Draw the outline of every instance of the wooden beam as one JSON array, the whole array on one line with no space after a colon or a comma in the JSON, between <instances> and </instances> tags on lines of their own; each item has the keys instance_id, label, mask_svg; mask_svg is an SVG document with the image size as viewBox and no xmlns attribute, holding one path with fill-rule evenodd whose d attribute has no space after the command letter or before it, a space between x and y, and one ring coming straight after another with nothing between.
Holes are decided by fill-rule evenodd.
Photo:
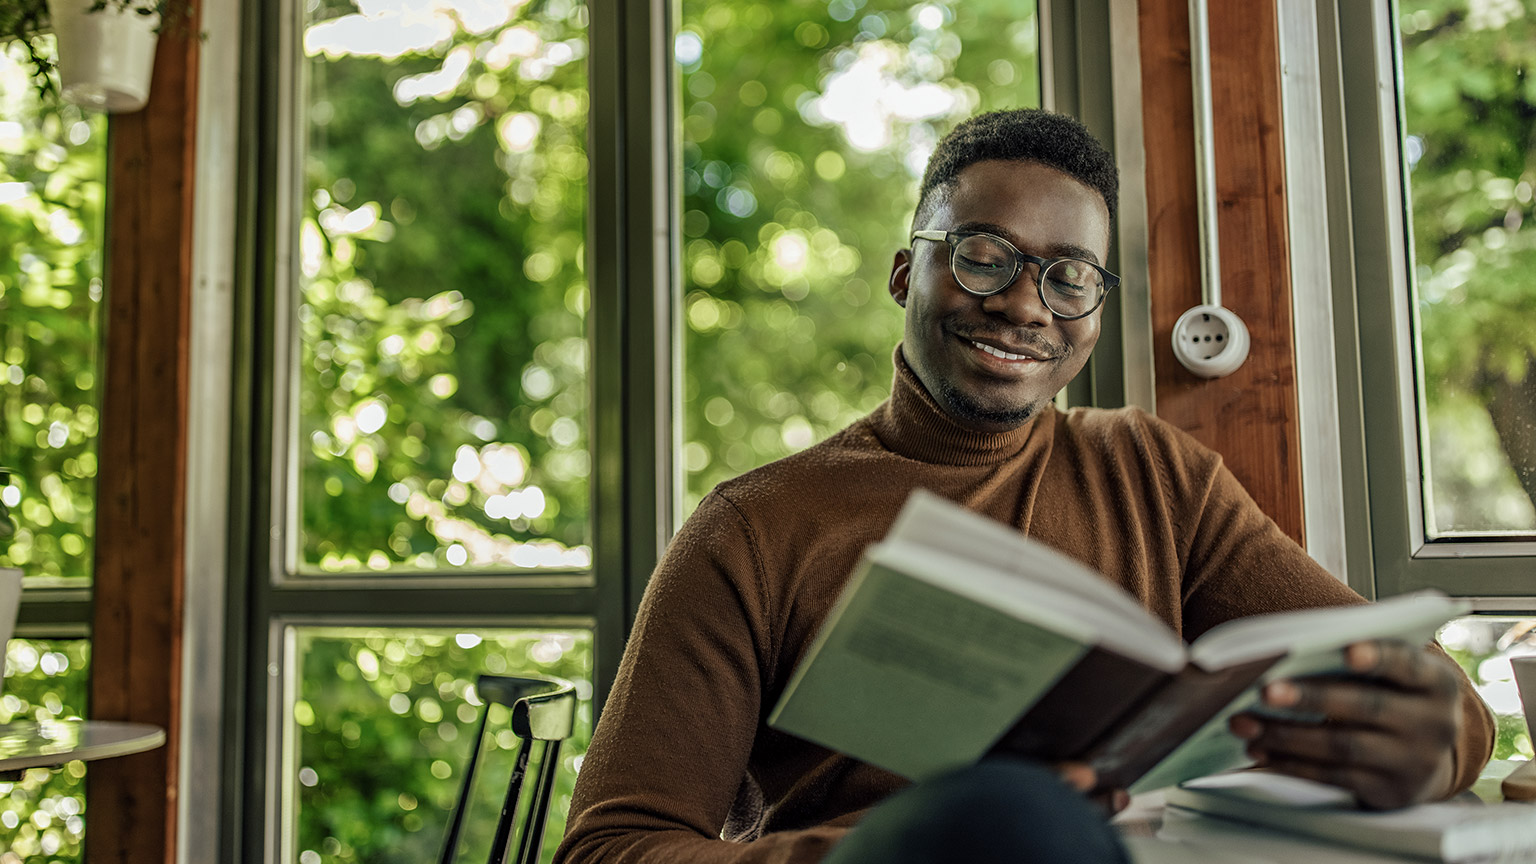
<instances>
[{"instance_id":1,"label":"wooden beam","mask_svg":"<svg viewBox=\"0 0 1536 864\"><path fill-rule=\"evenodd\" d=\"M1177 362L1170 346L1175 320L1201 299L1187 0L1140 0L1143 111L1150 234L1149 263L1155 348L1156 412L1217 451L1264 510L1295 540L1303 542L1302 486L1286 212L1277 11L1273 2L1210 4L1210 34L1223 304L1241 316L1251 333L1251 353L1242 368L1224 379L1198 380Z\"/></svg>"},{"instance_id":2,"label":"wooden beam","mask_svg":"<svg viewBox=\"0 0 1536 864\"><path fill-rule=\"evenodd\" d=\"M196 24L169 28L159 39L150 102L141 112L114 116L109 123L109 148L104 373L89 714L93 719L151 722L167 729L167 746L147 753L90 763L87 774L88 825L84 858L93 864L150 864L175 861L180 689L191 280L192 201L199 38Z\"/></svg>"}]
</instances>

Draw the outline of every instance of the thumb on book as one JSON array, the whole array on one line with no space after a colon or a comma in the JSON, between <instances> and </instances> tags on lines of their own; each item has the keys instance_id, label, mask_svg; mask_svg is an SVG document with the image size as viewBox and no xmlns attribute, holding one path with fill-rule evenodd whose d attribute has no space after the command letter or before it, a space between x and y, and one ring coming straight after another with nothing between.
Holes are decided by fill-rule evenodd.
<instances>
[{"instance_id":1,"label":"thumb on book","mask_svg":"<svg viewBox=\"0 0 1536 864\"><path fill-rule=\"evenodd\" d=\"M1072 762L1057 763L1054 767L1059 777L1066 783L1081 792L1087 793L1093 791L1097 784L1097 775L1093 768L1084 763Z\"/></svg>"}]
</instances>

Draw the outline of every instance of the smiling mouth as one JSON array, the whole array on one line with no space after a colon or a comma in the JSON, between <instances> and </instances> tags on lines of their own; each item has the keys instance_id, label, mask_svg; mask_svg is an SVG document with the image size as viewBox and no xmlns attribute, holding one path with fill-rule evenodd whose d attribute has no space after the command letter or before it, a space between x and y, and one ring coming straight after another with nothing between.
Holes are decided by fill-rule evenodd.
<instances>
[{"instance_id":1,"label":"smiling mouth","mask_svg":"<svg viewBox=\"0 0 1536 864\"><path fill-rule=\"evenodd\" d=\"M967 340L975 348L989 355L1005 361L1015 362L1026 361L1040 362L1048 358L1028 354L1012 353L988 344L973 340Z\"/></svg>"},{"instance_id":2,"label":"smiling mouth","mask_svg":"<svg viewBox=\"0 0 1536 864\"><path fill-rule=\"evenodd\" d=\"M1016 354L1007 352L983 343L972 341L972 345L988 354L1001 359L1012 361L1017 361L1032 360L1037 359L1021 354Z\"/></svg>"}]
</instances>

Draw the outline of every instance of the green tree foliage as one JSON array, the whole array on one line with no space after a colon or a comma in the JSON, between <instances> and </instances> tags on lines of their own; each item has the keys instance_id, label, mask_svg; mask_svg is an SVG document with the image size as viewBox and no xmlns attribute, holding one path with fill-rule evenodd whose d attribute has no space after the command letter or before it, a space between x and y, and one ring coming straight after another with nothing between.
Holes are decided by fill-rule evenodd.
<instances>
[{"instance_id":1,"label":"green tree foliage","mask_svg":"<svg viewBox=\"0 0 1536 864\"><path fill-rule=\"evenodd\" d=\"M56 769L30 769L19 781L0 783L0 848L12 853L24 864L79 864L85 831L84 763L75 761ZM32 640L12 637L6 648L4 695L0 697L0 723L81 718L85 716L90 647L89 640Z\"/></svg>"},{"instance_id":2,"label":"green tree foliage","mask_svg":"<svg viewBox=\"0 0 1536 864\"><path fill-rule=\"evenodd\" d=\"M1414 256L1435 527L1442 531L1480 531L1536 528L1536 512L1529 501L1536 490L1536 374L1536 255L1536 212L1532 206L1536 174L1536 1L1404 0L1400 7L1405 113L1405 153L1409 168Z\"/></svg>"},{"instance_id":3,"label":"green tree foliage","mask_svg":"<svg viewBox=\"0 0 1536 864\"><path fill-rule=\"evenodd\" d=\"M364 17L340 0L318 7L308 24L310 145L305 162L313 207L303 240L302 559L331 569L582 561L518 548L543 541L578 550L587 536L584 234L585 8L562 2L528 3L506 20L443 14L439 35L404 46L385 40L389 16ZM938 135L974 110L1038 103L1037 24L1005 2L804 2L684 5L679 44L685 101L682 119L686 352L683 394L690 504L720 480L808 445L868 411L888 393L891 349L899 338L902 314L884 294L890 254L904 245L918 173ZM536 517L520 517L531 488L544 507Z\"/></svg>"},{"instance_id":4,"label":"green tree foliage","mask_svg":"<svg viewBox=\"0 0 1536 864\"><path fill-rule=\"evenodd\" d=\"M677 47L682 82L683 316L686 325L682 396L689 509L717 482L805 447L867 413L890 393L892 350L901 337L903 315L886 291L893 253L906 245L920 172L937 139L955 123L977 111L1039 104L1037 21L1029 4L976 0L914 4L877 0L785 0L771 3L683 3Z\"/></svg>"},{"instance_id":5,"label":"green tree foliage","mask_svg":"<svg viewBox=\"0 0 1536 864\"><path fill-rule=\"evenodd\" d=\"M562 834L575 774L591 731L592 639L588 631L463 631L342 628L302 628L294 635L301 679L291 719L298 738L297 763L284 773L298 791L297 855L301 864L394 864L437 860L483 706L471 688L476 674L544 674L578 682L579 704L575 737L565 745L548 823L548 852ZM466 861L475 849L483 861L510 768L508 761L515 744L502 709L491 713L490 745L476 780L471 825L461 850Z\"/></svg>"},{"instance_id":6,"label":"green tree foliage","mask_svg":"<svg viewBox=\"0 0 1536 864\"><path fill-rule=\"evenodd\" d=\"M42 102L30 81L23 50L14 42L0 51L0 265L0 464L15 470L0 492L18 529L8 544L0 544L0 566L23 567L31 580L88 580L94 535L94 484L99 416L96 380L98 317L101 289L105 151L104 117L84 115L78 108Z\"/></svg>"},{"instance_id":7,"label":"green tree foliage","mask_svg":"<svg viewBox=\"0 0 1536 864\"><path fill-rule=\"evenodd\" d=\"M347 2L316 3L305 29L308 80L305 220L301 229L300 394L302 560L328 570L394 567L584 567L588 565L587 349L583 324L589 296L585 277L586 133L585 8L566 0L535 0L522 5L459 4L422 16L387 7L365 16Z\"/></svg>"},{"instance_id":8,"label":"green tree foliage","mask_svg":"<svg viewBox=\"0 0 1536 864\"><path fill-rule=\"evenodd\" d=\"M97 354L105 164L105 119L41 99L32 82L27 50L13 42L0 47L0 307L0 465L15 469L0 491L15 533L0 532L0 567L22 567L28 584L81 584L90 579L94 532L94 484L98 427ZM27 862L79 862L84 826L84 765L76 762L56 771L31 770L17 783L0 783L0 845ZM14 638L6 648L5 687L0 702L0 722L79 717L84 714L89 654L88 640L39 641ZM39 39L40 50L51 51L51 40Z\"/></svg>"}]
</instances>

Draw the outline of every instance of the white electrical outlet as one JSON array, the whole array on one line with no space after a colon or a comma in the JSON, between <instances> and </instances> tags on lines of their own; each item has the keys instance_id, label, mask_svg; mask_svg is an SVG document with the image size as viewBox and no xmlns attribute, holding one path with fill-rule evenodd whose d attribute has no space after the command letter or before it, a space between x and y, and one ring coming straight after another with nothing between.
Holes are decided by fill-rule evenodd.
<instances>
[{"instance_id":1,"label":"white electrical outlet","mask_svg":"<svg viewBox=\"0 0 1536 864\"><path fill-rule=\"evenodd\" d=\"M1205 378L1216 378L1228 375L1240 367L1248 355L1250 342L1248 330L1242 320L1228 308L1215 305L1201 305L1187 310L1177 321L1172 332L1172 345L1176 358L1195 375Z\"/></svg>"}]
</instances>

